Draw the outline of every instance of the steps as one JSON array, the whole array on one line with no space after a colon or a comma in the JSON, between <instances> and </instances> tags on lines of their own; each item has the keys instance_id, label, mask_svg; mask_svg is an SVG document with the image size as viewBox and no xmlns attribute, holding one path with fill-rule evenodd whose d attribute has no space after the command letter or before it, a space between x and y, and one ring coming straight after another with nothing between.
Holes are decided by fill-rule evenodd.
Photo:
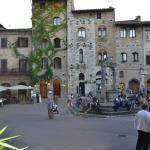
<instances>
[{"instance_id":1,"label":"steps","mask_svg":"<svg viewBox=\"0 0 150 150\"><path fill-rule=\"evenodd\" d=\"M101 103L100 106L100 110L101 110L100 114L103 115L126 115L138 113L136 112L141 108L137 107L135 108L131 111L127 110L127 108L120 108L116 111L115 112L113 108L114 104L112 103Z\"/></svg>"},{"instance_id":2,"label":"steps","mask_svg":"<svg viewBox=\"0 0 150 150\"><path fill-rule=\"evenodd\" d=\"M139 111L140 109L141 108L137 107L133 109L135 110L129 111L125 108L120 108L116 111L114 111L113 106L114 106L113 103L101 103L100 106L100 112L98 113L90 112L84 113L81 109L74 105L69 107L69 109L73 114L78 115L84 115L86 114L88 116L92 116L103 117L114 116L133 115L136 113L137 113L138 109Z\"/></svg>"}]
</instances>

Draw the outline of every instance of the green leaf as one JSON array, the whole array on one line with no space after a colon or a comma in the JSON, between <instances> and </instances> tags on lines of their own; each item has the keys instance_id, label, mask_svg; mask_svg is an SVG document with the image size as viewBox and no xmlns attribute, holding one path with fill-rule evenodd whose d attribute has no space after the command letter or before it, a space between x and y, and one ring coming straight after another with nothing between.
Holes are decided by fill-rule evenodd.
<instances>
[{"instance_id":1,"label":"green leaf","mask_svg":"<svg viewBox=\"0 0 150 150\"><path fill-rule=\"evenodd\" d=\"M22 135L18 135L16 136L9 137L1 139L0 138L0 142L6 141L11 139L16 138Z\"/></svg>"},{"instance_id":2,"label":"green leaf","mask_svg":"<svg viewBox=\"0 0 150 150\"><path fill-rule=\"evenodd\" d=\"M0 136L4 131L5 133L5 131L7 128L7 126L6 126L0 130Z\"/></svg>"},{"instance_id":3,"label":"green leaf","mask_svg":"<svg viewBox=\"0 0 150 150\"><path fill-rule=\"evenodd\" d=\"M18 148L4 142L0 142L0 144L1 146L9 148L15 150L20 150Z\"/></svg>"}]
</instances>

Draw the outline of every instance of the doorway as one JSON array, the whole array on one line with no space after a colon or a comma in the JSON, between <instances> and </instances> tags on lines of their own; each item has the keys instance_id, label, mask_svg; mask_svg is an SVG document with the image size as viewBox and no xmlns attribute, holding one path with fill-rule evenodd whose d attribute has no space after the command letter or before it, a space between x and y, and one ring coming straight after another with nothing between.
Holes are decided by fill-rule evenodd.
<instances>
[{"instance_id":1,"label":"doorway","mask_svg":"<svg viewBox=\"0 0 150 150\"><path fill-rule=\"evenodd\" d=\"M140 88L140 84L139 80L135 79L133 79L129 81L129 89L133 90L132 91L137 93L138 91L139 93Z\"/></svg>"},{"instance_id":2,"label":"doorway","mask_svg":"<svg viewBox=\"0 0 150 150\"><path fill-rule=\"evenodd\" d=\"M79 85L79 95L83 96L84 94L85 96L85 84L82 82L80 82Z\"/></svg>"},{"instance_id":3,"label":"doorway","mask_svg":"<svg viewBox=\"0 0 150 150\"><path fill-rule=\"evenodd\" d=\"M54 96L61 97L61 84L60 80L56 80L58 79L54 80L53 85L54 92Z\"/></svg>"},{"instance_id":4,"label":"doorway","mask_svg":"<svg viewBox=\"0 0 150 150\"><path fill-rule=\"evenodd\" d=\"M40 93L42 97L47 98L48 94L47 83L47 81L44 81L44 80L40 82Z\"/></svg>"}]
</instances>

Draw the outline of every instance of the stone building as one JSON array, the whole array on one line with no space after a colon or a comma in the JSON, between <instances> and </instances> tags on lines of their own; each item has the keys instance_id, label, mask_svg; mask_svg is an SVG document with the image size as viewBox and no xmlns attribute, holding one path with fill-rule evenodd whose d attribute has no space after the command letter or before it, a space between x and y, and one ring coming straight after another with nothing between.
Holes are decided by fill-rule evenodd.
<instances>
[{"instance_id":1,"label":"stone building","mask_svg":"<svg viewBox=\"0 0 150 150\"><path fill-rule=\"evenodd\" d=\"M41 26L44 30L40 33L42 37L41 38L38 42L40 46L33 49L36 51L44 51L44 49L48 51L49 51L49 53L45 55L44 53L39 56L41 60L39 61L46 60L45 67L41 68L37 73L40 77L41 76L46 73L47 69L48 69L47 66L51 65L51 67L53 71L53 75L51 79L39 79L37 84L39 85L40 92L43 97L47 97L48 95L48 91L51 90L53 91L53 94L59 97L63 97L67 92L67 79L68 75L67 68L67 56L66 27L66 16L65 1L60 0L56 1L42 0L32 0L32 12L33 14L32 19L33 25L32 29L33 33L33 39L34 37L34 32L40 29L37 29L38 25L40 28L40 23L43 22L45 23ZM54 51L57 53L50 54L50 53ZM49 59L52 58L52 60Z\"/></svg>"},{"instance_id":2,"label":"stone building","mask_svg":"<svg viewBox=\"0 0 150 150\"><path fill-rule=\"evenodd\" d=\"M120 87L125 89L128 88L134 91L138 91L144 87L150 88L150 67L149 69L150 61L150 21L142 21L139 15L133 20L115 21L115 9L111 7L102 9L80 10L75 10L73 0L68 0L66 7L62 7L61 11L58 10L67 1L61 0L55 1L51 3L47 0L33 0L32 6L33 6L32 10L33 14L32 19L33 25L32 29L6 29L0 24L0 58L1 62L0 73L0 85L10 86L20 84L31 85L31 69L28 63L28 59L31 52L39 50L40 55L38 55L40 67L36 61L33 67L41 68L35 73L40 76L47 72L48 68L47 68L50 63L53 71L52 79L39 79L36 86L39 86L40 93L46 98L49 90L53 90L55 96L62 97L70 93L83 95L91 91L98 94L103 91L109 90ZM45 30L41 35L41 39L34 45L35 28L40 24L44 23L39 29ZM47 50L52 50L58 51L53 56L51 62L51 56ZM58 13L48 13L54 11ZM56 34L52 34L54 29ZM48 4L52 5L49 8ZM46 16L50 14L52 16ZM32 44L35 46L32 48ZM39 36L41 31L39 31Z\"/></svg>"},{"instance_id":3,"label":"stone building","mask_svg":"<svg viewBox=\"0 0 150 150\"><path fill-rule=\"evenodd\" d=\"M19 85L17 84L27 85L27 86L31 85L31 77L30 70L31 72L28 62L28 57L31 52L31 38L32 34L31 29L7 29L1 25L0 26L0 85L6 86ZM10 91L6 91L8 92L8 95L10 95Z\"/></svg>"},{"instance_id":4,"label":"stone building","mask_svg":"<svg viewBox=\"0 0 150 150\"><path fill-rule=\"evenodd\" d=\"M73 10L73 1L68 1L68 10L67 14L68 18L68 51L67 49L68 57L68 93L77 93L81 95L87 94L90 91L97 92L100 90L102 82L102 63L108 61L115 62L115 48L114 29L114 25L115 17L113 8L100 9L84 10ZM112 71L110 67L106 65L105 70L104 81L108 84L107 89L110 89L112 85Z\"/></svg>"},{"instance_id":5,"label":"stone building","mask_svg":"<svg viewBox=\"0 0 150 150\"><path fill-rule=\"evenodd\" d=\"M115 47L116 53L116 61L117 65L116 69L117 73L117 84L124 84L126 88L132 89L134 91L138 91L143 88L141 87L146 87L148 86L149 74L149 64L148 62L150 61L148 57L149 57L149 33L150 21L141 21L141 20L140 16L137 16L134 20L120 21L115 22L115 37L116 43Z\"/></svg>"},{"instance_id":6,"label":"stone building","mask_svg":"<svg viewBox=\"0 0 150 150\"><path fill-rule=\"evenodd\" d=\"M148 90L149 92L150 90L150 22L144 22L143 32L143 36L144 50L144 61L143 68L140 68L141 82L142 86L144 85Z\"/></svg>"},{"instance_id":7,"label":"stone building","mask_svg":"<svg viewBox=\"0 0 150 150\"><path fill-rule=\"evenodd\" d=\"M139 15L133 20L115 21L115 9L111 7L107 8L100 9L82 10L75 10L73 0L68 0L67 3L66 12L55 15L50 18L54 21L50 23L55 25L60 24L60 20L67 20L67 28L64 28L55 34L51 39L55 49L55 42L57 42L56 38L60 39L65 37L67 40L67 47L64 45L58 48L63 48L65 51L60 51L55 55L54 60L54 64L53 70L54 74L52 80L48 81L42 81L43 84L40 84L41 89L50 89L54 90L54 95L61 97L67 93L72 94L70 93L83 95L91 91L98 94L104 90L110 90L120 88L129 88L134 91L138 91L144 87L149 87L150 83L150 72L149 68L150 60L150 21L141 21ZM38 6L40 9L44 9L47 2L50 2L47 0L33 0L33 14L35 10L34 8ZM55 8L59 9L60 3L65 2L65 0L58 0L53 4ZM37 24L33 24L33 31L35 26Z\"/></svg>"}]
</instances>

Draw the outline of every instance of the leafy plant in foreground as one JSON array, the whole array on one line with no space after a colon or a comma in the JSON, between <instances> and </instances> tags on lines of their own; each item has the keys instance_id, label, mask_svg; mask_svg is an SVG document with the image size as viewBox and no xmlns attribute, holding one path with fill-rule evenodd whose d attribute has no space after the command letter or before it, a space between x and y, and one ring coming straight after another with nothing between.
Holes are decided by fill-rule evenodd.
<instances>
[{"instance_id":1,"label":"leafy plant in foreground","mask_svg":"<svg viewBox=\"0 0 150 150\"><path fill-rule=\"evenodd\" d=\"M19 137L21 135L16 135L18 136L14 136L3 138L0 137L0 150L4 150L4 148L8 148L14 150L24 150L28 148L28 146L23 148L18 148L12 145L8 144L8 142L11 138L12 139ZM6 125L5 128L4 126L1 130L0 128L0 136L6 131L7 127Z\"/></svg>"}]
</instances>

